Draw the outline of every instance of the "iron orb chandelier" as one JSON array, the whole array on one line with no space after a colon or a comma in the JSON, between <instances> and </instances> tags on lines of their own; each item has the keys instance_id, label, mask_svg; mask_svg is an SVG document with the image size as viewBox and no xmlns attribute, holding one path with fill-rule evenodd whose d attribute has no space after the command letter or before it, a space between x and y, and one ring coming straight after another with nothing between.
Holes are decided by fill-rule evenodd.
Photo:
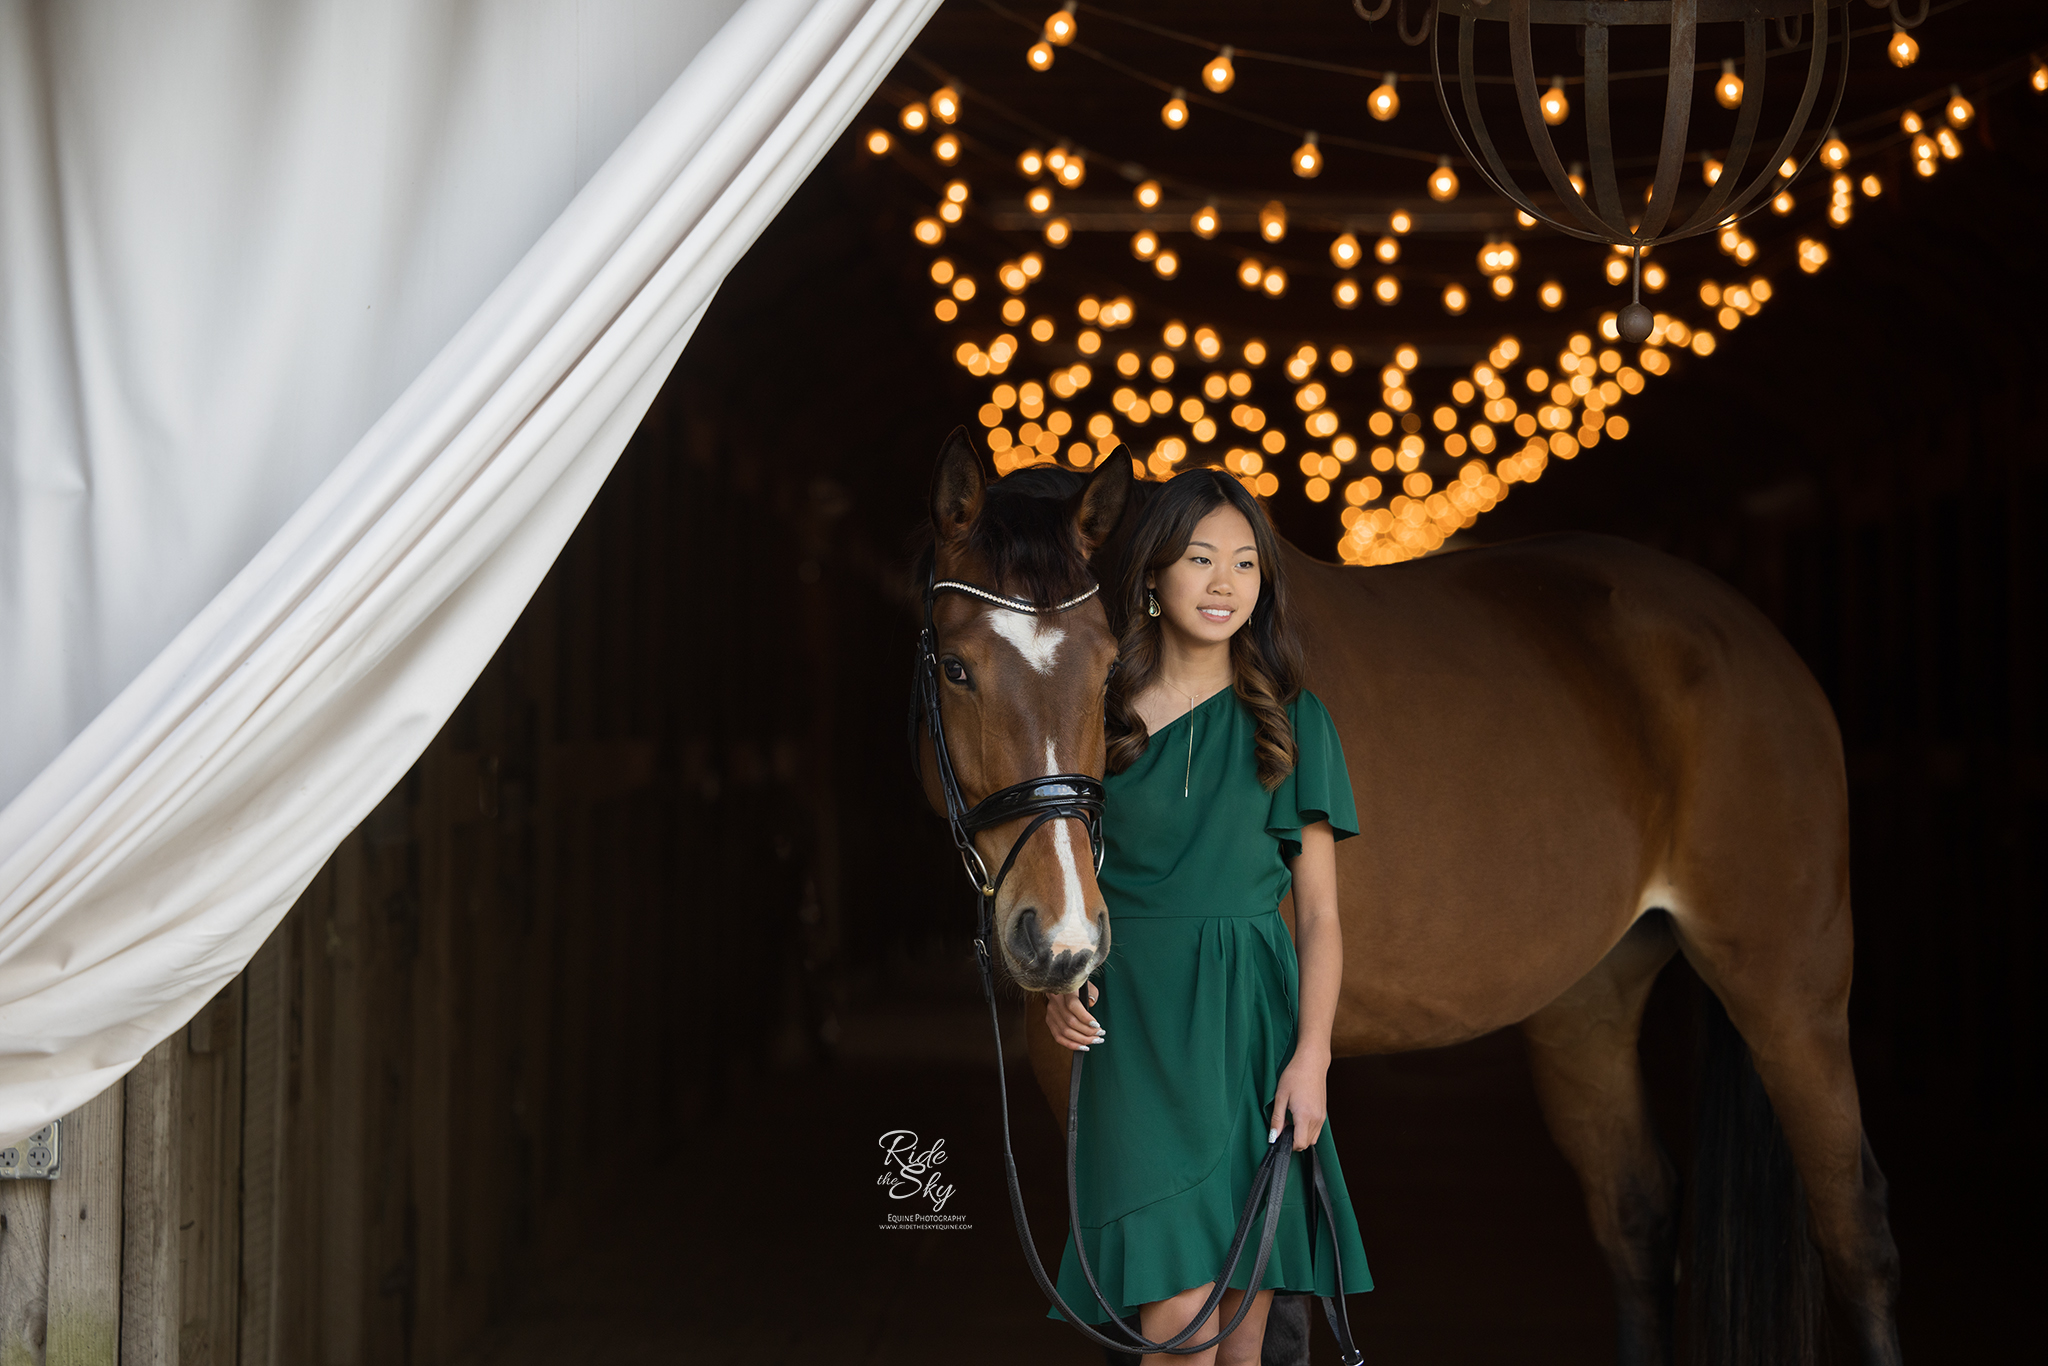
<instances>
[{"instance_id":1,"label":"iron orb chandelier","mask_svg":"<svg viewBox=\"0 0 2048 1366\"><path fill-rule=\"evenodd\" d=\"M1636 343L1649 336L1654 318L1639 298L1642 249L1716 231L1765 207L1773 193L1806 169L1823 141L1815 137L1789 177L1780 173L1808 128L1824 86L1831 35L1830 11L1848 0L1438 0L1430 19L1431 73L1444 119L1468 161L1493 188L1529 216L1566 235L1630 251L1633 259L1636 293L1616 321L1623 338ZM1639 221L1631 223L1625 214L1613 143L1610 101L1610 29L1652 26L1669 28L1664 120L1649 196ZM1734 133L1721 172L1692 213L1673 225L1692 112L1698 32L1701 23L1740 23L1743 28L1743 80ZM1514 90L1528 141L1563 214L1542 209L1511 173L1479 108L1474 54L1477 25L1488 21L1506 24ZM1533 53L1532 26L1578 27L1582 35L1589 200L1560 157L1544 115ZM1809 61L1800 98L1773 151L1745 184L1742 175L1758 140L1767 75L1767 24L1776 20L1784 47L1795 47L1808 20L1812 27ZM1457 83L1465 124L1455 116L1440 53L1440 35L1447 15L1457 19ZM1846 90L1850 23L1838 23L1841 55L1824 129L1831 127Z\"/></svg>"}]
</instances>

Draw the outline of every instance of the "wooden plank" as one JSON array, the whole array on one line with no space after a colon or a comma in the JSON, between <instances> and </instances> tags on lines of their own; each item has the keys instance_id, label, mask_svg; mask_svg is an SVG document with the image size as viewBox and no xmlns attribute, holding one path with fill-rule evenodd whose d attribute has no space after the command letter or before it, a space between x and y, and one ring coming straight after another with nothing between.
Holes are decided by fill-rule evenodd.
<instances>
[{"instance_id":1,"label":"wooden plank","mask_svg":"<svg viewBox=\"0 0 2048 1366\"><path fill-rule=\"evenodd\" d=\"M240 1269L238 1356L241 1366L277 1366L279 1359L277 1335L281 1304L280 1259L286 1231L282 1225L286 1046L290 931L294 923L290 916L256 953L245 973L245 1030L242 1054Z\"/></svg>"},{"instance_id":2,"label":"wooden plank","mask_svg":"<svg viewBox=\"0 0 2048 1366\"><path fill-rule=\"evenodd\" d=\"M368 1041L365 920L368 895L365 838L359 830L344 840L333 859L334 887L324 940L329 1009L323 1026L327 1081L319 1123L321 1144L319 1247L320 1256L317 1319L320 1366L363 1366L365 1265L367 1212L363 1198Z\"/></svg>"},{"instance_id":3,"label":"wooden plank","mask_svg":"<svg viewBox=\"0 0 2048 1366\"><path fill-rule=\"evenodd\" d=\"M421 762L422 798L415 813L414 834L418 843L419 919L416 955L412 967L411 1127L409 1137L412 1168L415 1303L412 1360L441 1361L450 1355L446 1336L450 1293L450 1061L452 876L449 762L453 752L444 733L429 747ZM474 797L473 778L467 794Z\"/></svg>"},{"instance_id":4,"label":"wooden plank","mask_svg":"<svg viewBox=\"0 0 2048 1366\"><path fill-rule=\"evenodd\" d=\"M44 1366L49 1262L48 1234L51 1182L40 1180L10 1180L0 1183L0 1366ZM68 1152L59 1159L68 1162Z\"/></svg>"},{"instance_id":5,"label":"wooden plank","mask_svg":"<svg viewBox=\"0 0 2048 1366\"><path fill-rule=\"evenodd\" d=\"M177 1155L178 1223L175 1234L179 1262L179 1314L175 1362L180 1366L234 1366L238 1320L241 1064L245 978L237 977L206 1008L206 1054L187 1048ZM188 1040L200 1035L188 1030Z\"/></svg>"},{"instance_id":6,"label":"wooden plank","mask_svg":"<svg viewBox=\"0 0 2048 1366\"><path fill-rule=\"evenodd\" d=\"M121 1305L124 1087L118 1083L63 1120L63 1162L50 1190L51 1214L47 1349L47 1366L115 1366L118 1360Z\"/></svg>"},{"instance_id":7,"label":"wooden plank","mask_svg":"<svg viewBox=\"0 0 2048 1366\"><path fill-rule=\"evenodd\" d=\"M122 1174L121 1357L124 1366L178 1366L178 1313L181 1266L177 1253L178 1193L177 1147L181 1131L186 1034L180 1030L146 1054L124 1081L124 1148Z\"/></svg>"}]
</instances>

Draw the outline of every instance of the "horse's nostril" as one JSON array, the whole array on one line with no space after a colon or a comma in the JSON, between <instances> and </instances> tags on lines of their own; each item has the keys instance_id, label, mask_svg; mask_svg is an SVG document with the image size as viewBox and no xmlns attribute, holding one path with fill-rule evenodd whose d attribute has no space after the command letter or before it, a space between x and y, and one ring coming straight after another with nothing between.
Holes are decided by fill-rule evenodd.
<instances>
[{"instance_id":1,"label":"horse's nostril","mask_svg":"<svg viewBox=\"0 0 2048 1366\"><path fill-rule=\"evenodd\" d=\"M1019 910L1014 921L1010 936L1012 950L1019 961L1031 962L1039 952L1039 936L1038 917L1035 909L1027 907Z\"/></svg>"}]
</instances>

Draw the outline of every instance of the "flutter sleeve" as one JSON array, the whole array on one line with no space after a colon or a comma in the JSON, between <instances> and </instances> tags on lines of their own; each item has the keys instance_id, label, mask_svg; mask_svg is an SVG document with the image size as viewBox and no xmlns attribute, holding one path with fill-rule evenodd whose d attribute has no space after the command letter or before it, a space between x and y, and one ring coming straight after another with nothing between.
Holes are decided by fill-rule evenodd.
<instances>
[{"instance_id":1,"label":"flutter sleeve","mask_svg":"<svg viewBox=\"0 0 2048 1366\"><path fill-rule=\"evenodd\" d=\"M1283 856L1290 861L1301 852L1300 833L1303 827L1327 819L1338 841L1357 834L1358 818L1341 742L1333 720L1319 698L1304 689L1288 708L1298 752L1296 766L1272 795L1267 831L1281 842Z\"/></svg>"}]
</instances>

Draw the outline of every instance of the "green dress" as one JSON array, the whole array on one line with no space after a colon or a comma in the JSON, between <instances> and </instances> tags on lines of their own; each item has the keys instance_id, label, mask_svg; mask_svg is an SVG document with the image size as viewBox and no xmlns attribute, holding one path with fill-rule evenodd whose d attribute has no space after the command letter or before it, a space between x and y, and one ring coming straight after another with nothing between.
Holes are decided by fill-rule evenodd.
<instances>
[{"instance_id":1,"label":"green dress","mask_svg":"<svg viewBox=\"0 0 2048 1366\"><path fill-rule=\"evenodd\" d=\"M1131 768L1106 778L1105 853L1100 878L1112 929L1112 951L1095 978L1103 993L1091 1011L1107 1033L1085 1056L1080 1093L1076 1182L1081 1235L1102 1293L1128 1322L1139 1306L1212 1281L1223 1261L1267 1143L1272 1100L1296 1037L1300 971L1292 936L1279 912L1302 827L1327 819L1338 839L1356 834L1357 816L1337 730L1323 704L1305 690L1289 708L1300 758L1293 773L1271 794L1258 781L1251 714L1228 688L1158 732ZM1293 1153L1282 1213L1261 1288L1336 1293L1331 1230L1311 1192L1306 1152ZM1347 1293L1373 1288L1328 1121L1316 1145L1336 1216L1335 1242ZM1070 1228L1056 1281L1062 1298L1087 1322L1107 1321L1081 1273ZM1230 1286L1248 1286L1260 1228L1257 1222Z\"/></svg>"}]
</instances>

